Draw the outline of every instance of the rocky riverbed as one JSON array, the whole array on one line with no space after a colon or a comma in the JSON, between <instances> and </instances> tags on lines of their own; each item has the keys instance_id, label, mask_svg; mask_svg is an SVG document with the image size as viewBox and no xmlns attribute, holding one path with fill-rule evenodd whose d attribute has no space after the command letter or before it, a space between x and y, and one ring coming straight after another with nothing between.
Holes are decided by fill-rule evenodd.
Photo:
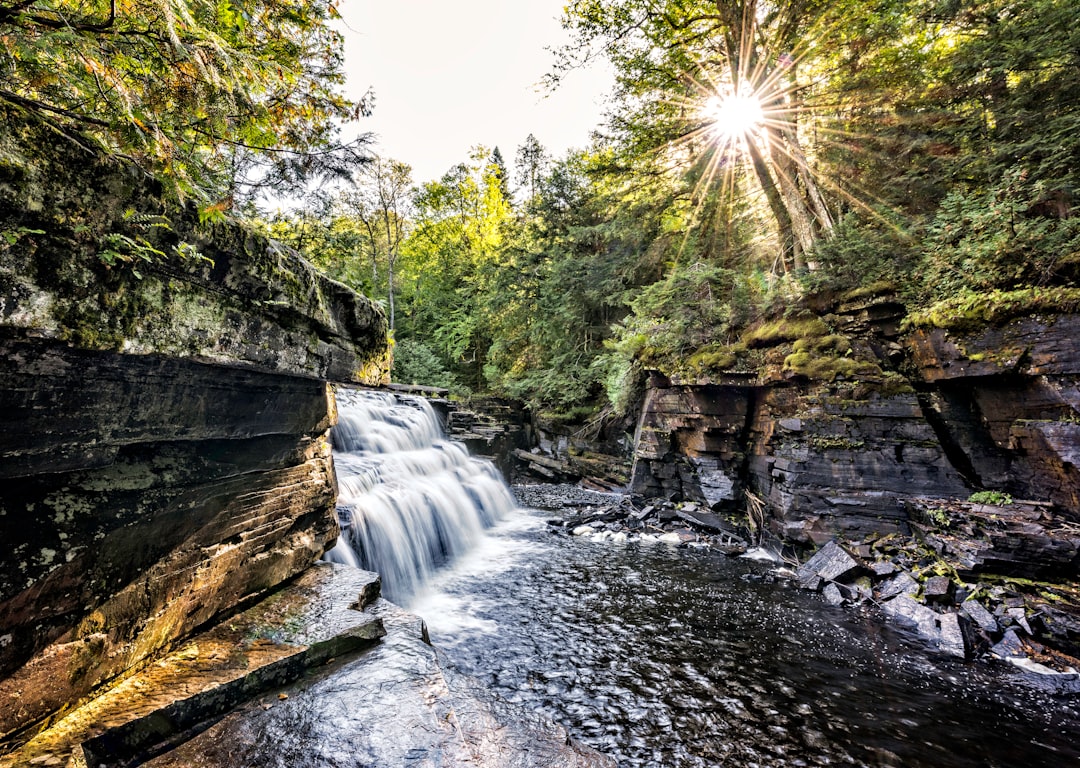
<instances>
[{"instance_id":1,"label":"rocky riverbed","mask_svg":"<svg viewBox=\"0 0 1080 768\"><path fill-rule=\"evenodd\" d=\"M933 648L962 659L993 659L1006 661L1027 672L1030 684L1065 693L1080 693L1080 590L1067 579L1054 583L1027 578L1019 552L1038 559L1044 572L1048 551L1069 559L1075 552L1075 532L1067 526L1049 531L1038 525L1040 505L1010 503L994 505L929 500L912 509L914 535L874 534L855 542L828 541L801 564L794 553L767 539L753 526L719 516L697 503L598 493L570 486L520 486L516 491L526 506L563 511L548 521L552 529L600 542L666 544L776 562L768 578L786 579L806 590L819 593L828 605L866 608L913 629Z\"/></svg>"},{"instance_id":2,"label":"rocky riverbed","mask_svg":"<svg viewBox=\"0 0 1080 768\"><path fill-rule=\"evenodd\" d=\"M798 588L796 574L778 575L779 564L726 555L712 547L703 529L696 544L669 545L637 532L603 530L601 534L570 535L580 520L620 501L617 496L551 485L515 488L520 501L537 509L516 511L501 522L481 549L441 575L432 592L411 607L427 621L432 641L444 650L450 664L484 682L505 699L553 718L575 738L614 758L622 768L741 766L903 766L907 768L1059 767L1080 760L1074 737L1080 721L1075 695L1029 684L1029 674L1006 663L965 660L944 654L900 622L885 620L873 602L832 607L818 594Z\"/></svg>"}]
</instances>

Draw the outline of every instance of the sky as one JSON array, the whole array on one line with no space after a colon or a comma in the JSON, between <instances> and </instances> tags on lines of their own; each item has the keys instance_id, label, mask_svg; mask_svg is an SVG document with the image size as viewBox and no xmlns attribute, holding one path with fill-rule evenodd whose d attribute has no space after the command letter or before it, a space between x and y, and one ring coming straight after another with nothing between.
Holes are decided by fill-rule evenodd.
<instances>
[{"instance_id":1,"label":"sky","mask_svg":"<svg viewBox=\"0 0 1080 768\"><path fill-rule=\"evenodd\" d=\"M347 27L344 31L348 95L358 97L371 86L376 94L374 115L360 121L360 129L378 134L378 154L411 164L416 183L437 179L456 164L468 160L470 147L481 144L491 149L498 146L507 163L512 166L516 150L531 132L554 157L562 156L568 148L586 148L591 130L601 124L604 94L611 89L611 71L598 65L573 71L553 93L547 94L539 83L555 59L549 49L569 40L559 21L566 0L343 0L339 9Z\"/></svg>"}]
</instances>

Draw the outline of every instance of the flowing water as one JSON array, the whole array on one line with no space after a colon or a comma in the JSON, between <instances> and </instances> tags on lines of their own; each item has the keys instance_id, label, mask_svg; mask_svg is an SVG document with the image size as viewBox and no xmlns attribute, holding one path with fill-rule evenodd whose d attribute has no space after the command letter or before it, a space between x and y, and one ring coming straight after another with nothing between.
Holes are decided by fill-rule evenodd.
<instances>
[{"instance_id":1,"label":"flowing water","mask_svg":"<svg viewBox=\"0 0 1080 768\"><path fill-rule=\"evenodd\" d=\"M386 393L340 388L337 397L339 421L331 433L339 490L337 514L343 531L336 547L327 554L327 560L355 565L381 574L384 596L402 604L429 580L436 568L457 558L477 546L485 530L515 507L515 502L495 467L489 462L471 458L463 445L444 439L436 413L425 399Z\"/></svg>"},{"instance_id":2,"label":"flowing water","mask_svg":"<svg viewBox=\"0 0 1080 768\"><path fill-rule=\"evenodd\" d=\"M347 506L352 509L349 537L361 547L399 546L421 555L416 578L404 578L412 591L406 603L427 621L433 642L443 648L452 664L485 682L499 694L562 723L575 738L610 755L626 768L825 765L990 768L1080 765L1080 715L1076 699L1058 698L1029 686L1011 669L939 658L876 616L835 608L770 576L768 565L657 544L616 544L554 534L543 519L553 513L499 506L463 515L471 546L429 580L457 536L441 530L450 524L389 499L399 492L433 498L421 477L398 483L399 491L377 494L379 515L410 509L407 522L388 524L390 535L359 534L378 526L365 500L374 492L364 479L353 488L349 472L371 473L370 461L343 462L336 456ZM365 562L377 570L382 559L397 571L410 568L398 554L376 551ZM493 476L467 462L466 483ZM533 504L557 490L527 489ZM422 544L406 543L415 533Z\"/></svg>"}]
</instances>

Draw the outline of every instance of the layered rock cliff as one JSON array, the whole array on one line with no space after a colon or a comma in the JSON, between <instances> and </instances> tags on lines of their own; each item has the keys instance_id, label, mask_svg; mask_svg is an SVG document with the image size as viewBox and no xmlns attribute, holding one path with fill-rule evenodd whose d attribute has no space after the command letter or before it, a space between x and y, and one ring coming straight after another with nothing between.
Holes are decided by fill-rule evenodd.
<instances>
[{"instance_id":1,"label":"layered rock cliff","mask_svg":"<svg viewBox=\"0 0 1080 768\"><path fill-rule=\"evenodd\" d=\"M1046 511L1047 523L1031 536L1044 538L1080 519L1080 475L1076 469L1080 442L1080 353L1074 342L1080 322L1076 315L1025 316L963 332L935 328L900 331L901 306L890 295L834 307L827 318L833 334L820 341L783 341L758 352L754 370L721 373L699 381L652 374L637 433L632 489L649 496L680 496L741 514L750 498L764 525L782 541L818 545L835 536L854 540L874 533L911 532L912 510L932 499L963 500L984 489L1035 503ZM1033 554L1015 559L1013 572L1028 576L1076 575L1078 538L1070 534L1048 543L1054 557ZM1021 535L1015 544L1020 550L1032 543Z\"/></svg>"},{"instance_id":2,"label":"layered rock cliff","mask_svg":"<svg viewBox=\"0 0 1080 768\"><path fill-rule=\"evenodd\" d=\"M52 134L3 115L13 130L0 137L0 545L0 741L14 739L101 685L115 679L207 622L230 612L309 566L337 535L334 481L326 433L336 417L327 379L376 383L385 378L388 360L385 317L376 305L318 273L294 253L231 222L201 223L194 209L167 210L154 183L127 166L68 144Z\"/></svg>"}]
</instances>

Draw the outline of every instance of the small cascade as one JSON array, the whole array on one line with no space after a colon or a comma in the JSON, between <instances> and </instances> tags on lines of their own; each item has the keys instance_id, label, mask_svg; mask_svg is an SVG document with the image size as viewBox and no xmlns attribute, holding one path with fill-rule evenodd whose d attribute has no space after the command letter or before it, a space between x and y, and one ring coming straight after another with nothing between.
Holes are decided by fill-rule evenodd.
<instances>
[{"instance_id":1,"label":"small cascade","mask_svg":"<svg viewBox=\"0 0 1080 768\"><path fill-rule=\"evenodd\" d=\"M492 462L471 457L463 445L445 439L433 408L425 399L389 393L341 388L336 396L340 420L331 433L339 492L337 511L343 532L336 545L325 558L374 571L382 575L384 595L401 604L425 585L438 567L453 560L474 547L491 525L516 506L511 493Z\"/></svg>"}]
</instances>

